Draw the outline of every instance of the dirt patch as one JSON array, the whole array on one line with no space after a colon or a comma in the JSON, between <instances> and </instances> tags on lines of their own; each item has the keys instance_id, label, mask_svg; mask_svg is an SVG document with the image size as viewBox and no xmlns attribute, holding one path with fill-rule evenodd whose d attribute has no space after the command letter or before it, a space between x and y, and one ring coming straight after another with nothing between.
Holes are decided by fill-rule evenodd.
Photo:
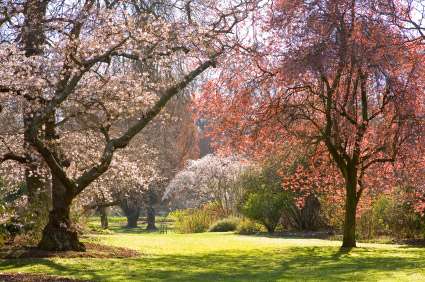
<instances>
[{"instance_id":1,"label":"dirt patch","mask_svg":"<svg viewBox=\"0 0 425 282\"><path fill-rule=\"evenodd\" d=\"M40 275L26 274L22 273L4 274L0 273L0 281L3 282L48 282L46 281L53 282L90 282L87 280L78 280L67 278L55 276Z\"/></svg>"},{"instance_id":2,"label":"dirt patch","mask_svg":"<svg viewBox=\"0 0 425 282\"><path fill-rule=\"evenodd\" d=\"M85 243L86 248L86 252L77 252L73 251L59 252L45 251L34 247L20 248L10 246L0 249L0 258L7 259L37 258L49 258L53 257L64 258L128 258L140 256L140 253L134 250L129 249L120 247L115 247L109 246L93 243Z\"/></svg>"}]
</instances>

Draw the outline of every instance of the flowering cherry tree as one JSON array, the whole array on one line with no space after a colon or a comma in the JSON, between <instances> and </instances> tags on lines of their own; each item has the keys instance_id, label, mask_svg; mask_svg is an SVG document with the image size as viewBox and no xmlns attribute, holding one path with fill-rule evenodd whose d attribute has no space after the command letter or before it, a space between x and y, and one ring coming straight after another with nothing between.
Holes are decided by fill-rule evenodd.
<instances>
[{"instance_id":1,"label":"flowering cherry tree","mask_svg":"<svg viewBox=\"0 0 425 282\"><path fill-rule=\"evenodd\" d=\"M210 67L215 66L221 54L231 47L233 29L245 16L250 1L226 1L216 4L210 1L164 1L159 4L172 7L173 16L162 16L157 13L157 5L148 1L98 1L94 0L79 1L29 0L20 2L3 1L0 8L0 45L0 87L2 108L8 108L1 114L7 114L13 106L23 113L17 122L9 122L13 126L18 125L18 130L8 127L15 136L2 144L2 161L14 161L24 164L33 181L43 181L36 172L44 166L52 182L52 208L39 247L48 250L80 250L84 249L71 225L69 214L72 201L109 168L117 151L122 149L157 116L170 99L177 94ZM142 64L154 63L157 68L176 72L181 69L175 79L164 79L152 78L148 72L135 71L134 62ZM86 154L88 150L93 150L94 154ZM72 146L81 141L84 145Z\"/></svg>"},{"instance_id":2,"label":"flowering cherry tree","mask_svg":"<svg viewBox=\"0 0 425 282\"><path fill-rule=\"evenodd\" d=\"M98 209L102 214L107 207L119 205L131 214L137 214L142 206L146 211L148 225L146 229L155 230L155 208L162 196L165 187L177 171L181 169L188 158L196 158L198 154L197 146L196 130L192 115L189 109L190 101L189 97L179 97L169 103L158 117L150 123L145 134L136 136L127 148L115 155L115 159L106 173L96 181L78 197L78 203L85 209ZM134 227L137 222L137 218L129 225ZM106 226L106 213L102 218Z\"/></svg>"},{"instance_id":3,"label":"flowering cherry tree","mask_svg":"<svg viewBox=\"0 0 425 282\"><path fill-rule=\"evenodd\" d=\"M242 187L237 184L239 177L246 169L249 165L246 161L238 159L234 156L228 157L221 157L209 154L200 159L189 161L186 167L175 176L166 188L164 198L172 201L178 202L184 207L195 207L211 201L215 201L219 203L222 210L225 214L230 214L236 212L237 205L240 201L243 195Z\"/></svg>"}]
</instances>

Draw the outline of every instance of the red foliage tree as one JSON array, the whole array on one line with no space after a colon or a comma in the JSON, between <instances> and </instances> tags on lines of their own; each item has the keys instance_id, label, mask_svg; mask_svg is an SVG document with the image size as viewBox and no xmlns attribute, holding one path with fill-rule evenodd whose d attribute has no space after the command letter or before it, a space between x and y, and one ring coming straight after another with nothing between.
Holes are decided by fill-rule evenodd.
<instances>
[{"instance_id":1,"label":"red foliage tree","mask_svg":"<svg viewBox=\"0 0 425 282\"><path fill-rule=\"evenodd\" d=\"M326 162L309 170L316 174L322 171L322 177L334 178L337 172L342 181L345 193L345 218L343 234L343 247L355 247L356 212L360 198L367 188L373 188L378 179L382 190L393 180L393 165L400 153L416 149L418 124L423 109L419 106L423 101L423 47L416 40L412 41L407 33L378 9L385 1L320 0L314 1L289 1L281 0L271 4L267 13L259 13L250 46L241 46L226 62L226 66L218 77L205 85L203 98L199 101L202 109L200 115L208 119L217 143L223 147L253 152L261 156L270 154L271 150L293 144L303 144L310 148L323 149L322 154L333 161L327 177L323 172ZM261 36L256 32L257 28L262 30ZM316 185L320 178L312 178ZM309 154L313 159L318 154Z\"/></svg>"}]
</instances>

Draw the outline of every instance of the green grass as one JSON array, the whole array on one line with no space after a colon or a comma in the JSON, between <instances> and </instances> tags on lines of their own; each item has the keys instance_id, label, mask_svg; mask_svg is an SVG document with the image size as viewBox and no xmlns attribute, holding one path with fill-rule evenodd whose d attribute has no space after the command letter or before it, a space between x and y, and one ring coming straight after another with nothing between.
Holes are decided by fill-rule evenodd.
<instances>
[{"instance_id":1,"label":"green grass","mask_svg":"<svg viewBox=\"0 0 425 282\"><path fill-rule=\"evenodd\" d=\"M140 232L136 230L132 233L116 232L109 235L90 235L87 240L95 240L105 244L135 249L143 253L139 258L125 259L44 259L18 260L0 260L0 272L23 272L42 273L101 281L297 281L314 280L337 281L425 281L425 249L383 244L364 244L348 253L341 252L339 248L340 242L314 239L295 239L273 238L262 236L244 236L227 233L178 234L172 233L164 234ZM115 231L123 231L116 226Z\"/></svg>"}]
</instances>

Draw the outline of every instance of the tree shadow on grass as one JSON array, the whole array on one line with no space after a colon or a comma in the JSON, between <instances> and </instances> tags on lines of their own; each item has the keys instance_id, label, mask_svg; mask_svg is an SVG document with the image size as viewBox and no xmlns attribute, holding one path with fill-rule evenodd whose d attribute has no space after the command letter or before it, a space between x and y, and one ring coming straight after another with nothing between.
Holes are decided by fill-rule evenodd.
<instances>
[{"instance_id":1,"label":"tree shadow on grass","mask_svg":"<svg viewBox=\"0 0 425 282\"><path fill-rule=\"evenodd\" d=\"M340 247L338 251L332 256L334 259L338 259L349 254L353 249L352 247Z\"/></svg>"},{"instance_id":2,"label":"tree shadow on grass","mask_svg":"<svg viewBox=\"0 0 425 282\"><path fill-rule=\"evenodd\" d=\"M14 259L10 260L0 260L0 272L2 273L15 272L16 269L30 266L41 270L43 271L33 271L33 268L29 271L22 271L27 272L50 275L55 275L63 277L67 277L71 278L88 280L103 281L103 275L99 275L95 270L86 269L82 269L79 265L72 266L61 263L56 262L50 259Z\"/></svg>"},{"instance_id":3,"label":"tree shadow on grass","mask_svg":"<svg viewBox=\"0 0 425 282\"><path fill-rule=\"evenodd\" d=\"M51 274L98 281L229 281L322 280L330 281L391 279L398 273L409 276L425 268L425 251L410 250L408 258L395 256L388 250L357 248L350 253L341 254L337 247L298 247L273 250L235 251L228 251L221 253L211 253L187 255L172 255L150 256L123 260L117 259L65 261L40 259L30 260L6 260L0 261L0 272L5 272L23 267L30 267L36 271L46 272Z\"/></svg>"}]
</instances>

